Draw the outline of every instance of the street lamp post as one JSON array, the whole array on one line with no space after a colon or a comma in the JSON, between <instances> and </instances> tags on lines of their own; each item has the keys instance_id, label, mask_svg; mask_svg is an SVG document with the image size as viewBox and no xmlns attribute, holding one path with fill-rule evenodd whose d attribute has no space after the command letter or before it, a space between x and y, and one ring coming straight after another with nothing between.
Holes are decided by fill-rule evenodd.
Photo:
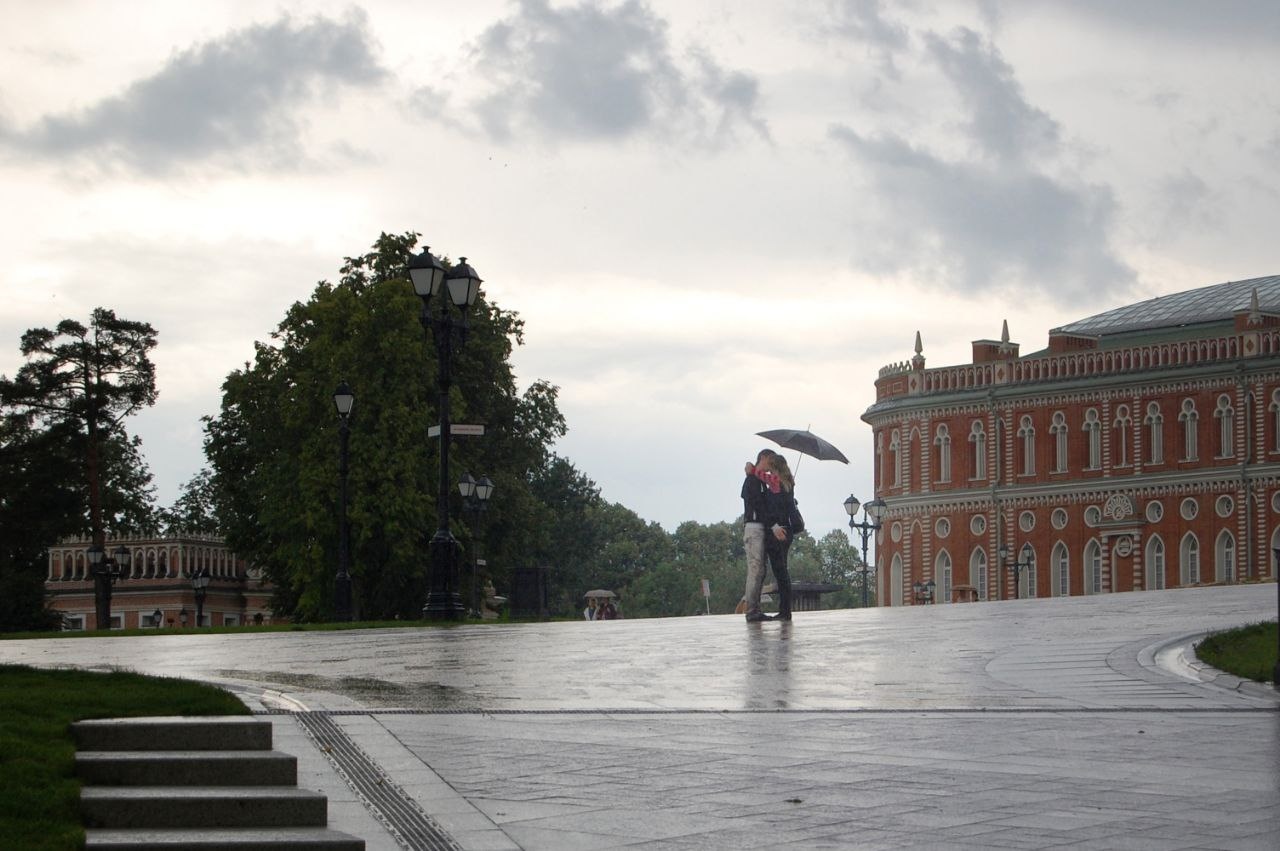
<instances>
[{"instance_id":1,"label":"street lamp post","mask_svg":"<svg viewBox=\"0 0 1280 851\"><path fill-rule=\"evenodd\" d=\"M179 613L179 621L183 629L185 629L188 623L189 616L188 612L184 606Z\"/></svg>"},{"instance_id":2,"label":"street lamp post","mask_svg":"<svg viewBox=\"0 0 1280 851\"><path fill-rule=\"evenodd\" d=\"M340 451L339 466L339 548L338 569L335 577L334 592L335 617L339 621L352 621L352 583L349 571L350 558L348 511L349 435L349 419L355 400L352 390L346 382L342 382L335 391L333 398L339 418Z\"/></svg>"},{"instance_id":3,"label":"street lamp post","mask_svg":"<svg viewBox=\"0 0 1280 851\"><path fill-rule=\"evenodd\" d=\"M464 257L448 273L425 246L423 252L409 260L408 269L415 292L421 300L420 322L433 339L437 349L439 394L439 486L437 503L438 527L429 544L428 595L423 610L424 618L431 620L457 620L466 612L459 595L457 577L460 546L450 531L449 509L450 479L448 468L451 437L450 400L454 346L465 343L468 328L467 311L477 297L481 279ZM447 292L447 298L442 298L442 290Z\"/></svg>"},{"instance_id":4,"label":"street lamp post","mask_svg":"<svg viewBox=\"0 0 1280 851\"><path fill-rule=\"evenodd\" d=\"M157 630L161 628L163 624L163 613L157 608L153 613L153 625Z\"/></svg>"},{"instance_id":5,"label":"street lamp post","mask_svg":"<svg viewBox=\"0 0 1280 851\"><path fill-rule=\"evenodd\" d=\"M208 587L211 577L208 568L205 567L192 576L191 580L196 606L196 616L195 627L201 627L203 620L203 609Z\"/></svg>"},{"instance_id":6,"label":"street lamp post","mask_svg":"<svg viewBox=\"0 0 1280 851\"><path fill-rule=\"evenodd\" d=\"M114 550L109 557L104 547L94 544L89 547L86 554L94 584L96 629L110 629L111 613L112 584L123 577L127 572L131 562L131 551L122 544Z\"/></svg>"},{"instance_id":7,"label":"street lamp post","mask_svg":"<svg viewBox=\"0 0 1280 851\"><path fill-rule=\"evenodd\" d=\"M1001 564L1006 571L1010 570L1014 573L1015 598L1020 597L1020 575L1022 570L1032 567L1032 562L1009 561L1009 548L1007 543L1001 543L998 551ZM1001 584L1002 599L1004 599L1004 583Z\"/></svg>"},{"instance_id":8,"label":"street lamp post","mask_svg":"<svg viewBox=\"0 0 1280 851\"><path fill-rule=\"evenodd\" d=\"M861 535L862 567L862 608L868 607L868 544L871 534L881 528L880 520L886 507L884 501L877 497L863 505L852 493L843 505L849 517L850 530L857 530ZM855 521L856 514L861 504L865 516L862 521Z\"/></svg>"},{"instance_id":9,"label":"street lamp post","mask_svg":"<svg viewBox=\"0 0 1280 851\"><path fill-rule=\"evenodd\" d=\"M473 542L471 582L471 617L481 617L479 604L477 580L478 555L475 540L479 537L478 533L485 513L488 507L488 501L494 490L494 484L486 475L477 481L469 472L463 475L458 483L459 491L463 498L463 510L476 518L477 534L473 534Z\"/></svg>"},{"instance_id":10,"label":"street lamp post","mask_svg":"<svg viewBox=\"0 0 1280 851\"><path fill-rule=\"evenodd\" d=\"M933 604L935 595L936 584L932 579L925 582L918 581L913 583L912 587L914 596L914 602L919 605L924 605Z\"/></svg>"}]
</instances>

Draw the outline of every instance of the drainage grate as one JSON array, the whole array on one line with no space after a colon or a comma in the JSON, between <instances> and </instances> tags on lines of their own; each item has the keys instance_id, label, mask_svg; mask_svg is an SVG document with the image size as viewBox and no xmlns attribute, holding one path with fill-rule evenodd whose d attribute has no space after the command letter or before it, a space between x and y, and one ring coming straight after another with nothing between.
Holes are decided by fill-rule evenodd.
<instances>
[{"instance_id":1,"label":"drainage grate","mask_svg":"<svg viewBox=\"0 0 1280 851\"><path fill-rule=\"evenodd\" d=\"M370 810L392 833L403 846L414 851L461 851L461 847L409 796L389 778L375 762L357 746L347 734L329 717L331 713L313 712L292 713L301 726Z\"/></svg>"}]
</instances>

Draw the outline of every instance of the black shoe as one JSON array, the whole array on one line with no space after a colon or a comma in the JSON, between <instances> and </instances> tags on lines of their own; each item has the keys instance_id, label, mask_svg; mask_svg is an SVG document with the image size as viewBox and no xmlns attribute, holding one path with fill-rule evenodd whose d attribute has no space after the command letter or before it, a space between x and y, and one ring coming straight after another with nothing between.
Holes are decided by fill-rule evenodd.
<instances>
[{"instance_id":1,"label":"black shoe","mask_svg":"<svg viewBox=\"0 0 1280 851\"><path fill-rule=\"evenodd\" d=\"M773 618L758 610L754 610L746 613L745 618L748 623L752 623L772 620Z\"/></svg>"},{"instance_id":2,"label":"black shoe","mask_svg":"<svg viewBox=\"0 0 1280 851\"><path fill-rule=\"evenodd\" d=\"M792 615L790 612L782 613L781 612L769 619L774 620L790 622L792 619Z\"/></svg>"}]
</instances>

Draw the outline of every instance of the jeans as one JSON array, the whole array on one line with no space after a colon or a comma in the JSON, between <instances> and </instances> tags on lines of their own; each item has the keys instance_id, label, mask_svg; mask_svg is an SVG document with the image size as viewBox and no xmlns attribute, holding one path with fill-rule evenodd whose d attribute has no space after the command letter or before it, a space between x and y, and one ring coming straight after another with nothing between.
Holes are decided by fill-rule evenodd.
<instances>
[{"instance_id":1,"label":"jeans","mask_svg":"<svg viewBox=\"0 0 1280 851\"><path fill-rule=\"evenodd\" d=\"M765 576L765 530L762 523L745 523L743 537L747 563L746 586L743 598L748 612L758 610Z\"/></svg>"}]
</instances>

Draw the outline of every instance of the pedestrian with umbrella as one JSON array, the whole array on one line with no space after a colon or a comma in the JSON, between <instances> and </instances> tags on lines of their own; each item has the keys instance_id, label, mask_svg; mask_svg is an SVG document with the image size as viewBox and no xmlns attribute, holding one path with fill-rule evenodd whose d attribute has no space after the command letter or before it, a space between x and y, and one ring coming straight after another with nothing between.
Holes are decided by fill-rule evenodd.
<instances>
[{"instance_id":1,"label":"pedestrian with umbrella","mask_svg":"<svg viewBox=\"0 0 1280 851\"><path fill-rule=\"evenodd\" d=\"M768 457L776 454L773 450L765 449L758 453L755 464L747 463L741 491L744 523L743 540L747 563L746 584L742 604L748 624L771 619L760 610L760 599L764 580L766 523L769 518L769 506L767 502L769 487L764 478L757 475L757 470L764 467Z\"/></svg>"}]
</instances>

